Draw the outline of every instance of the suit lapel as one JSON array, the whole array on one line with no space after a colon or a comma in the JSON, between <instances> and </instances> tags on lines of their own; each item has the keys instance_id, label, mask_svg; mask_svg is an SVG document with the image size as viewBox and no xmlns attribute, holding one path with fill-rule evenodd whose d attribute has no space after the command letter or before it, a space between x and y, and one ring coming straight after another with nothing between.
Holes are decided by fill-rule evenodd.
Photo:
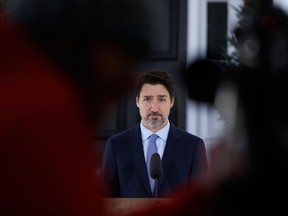
<instances>
[{"instance_id":1,"label":"suit lapel","mask_svg":"<svg viewBox=\"0 0 288 216\"><path fill-rule=\"evenodd\" d=\"M177 146L177 142L179 142L180 137L177 131L177 129L171 122L170 124L170 128L164 152L162 159L163 173L160 177L158 181L158 190L159 192L163 183L166 178L167 174L174 163L175 159L175 154Z\"/></svg>"},{"instance_id":2,"label":"suit lapel","mask_svg":"<svg viewBox=\"0 0 288 216\"><path fill-rule=\"evenodd\" d=\"M144 155L142 141L140 129L140 125L138 124L131 132L130 134L131 142L129 146L130 146L131 156L132 154L136 167L136 168L147 193L150 196L152 196L152 192L151 192L149 180Z\"/></svg>"}]
</instances>

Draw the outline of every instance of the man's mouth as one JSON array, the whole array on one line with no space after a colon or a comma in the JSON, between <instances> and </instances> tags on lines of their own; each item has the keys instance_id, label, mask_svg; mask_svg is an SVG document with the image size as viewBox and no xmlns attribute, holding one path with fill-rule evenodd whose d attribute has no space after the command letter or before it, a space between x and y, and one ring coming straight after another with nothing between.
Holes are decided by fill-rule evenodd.
<instances>
[{"instance_id":1,"label":"man's mouth","mask_svg":"<svg viewBox=\"0 0 288 216\"><path fill-rule=\"evenodd\" d=\"M160 114L149 114L148 117L149 119L149 117L154 118L162 117L162 115Z\"/></svg>"}]
</instances>

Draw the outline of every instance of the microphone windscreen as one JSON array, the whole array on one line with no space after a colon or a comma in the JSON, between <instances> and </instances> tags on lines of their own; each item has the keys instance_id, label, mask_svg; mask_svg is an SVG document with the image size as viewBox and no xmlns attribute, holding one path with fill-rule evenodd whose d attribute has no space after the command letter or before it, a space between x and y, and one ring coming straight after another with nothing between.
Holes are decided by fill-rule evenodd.
<instances>
[{"instance_id":1,"label":"microphone windscreen","mask_svg":"<svg viewBox=\"0 0 288 216\"><path fill-rule=\"evenodd\" d=\"M153 153L155 154L152 154L150 164L150 175L153 179L158 178L160 177L163 171L162 164L160 157L161 156L157 153Z\"/></svg>"}]
</instances>

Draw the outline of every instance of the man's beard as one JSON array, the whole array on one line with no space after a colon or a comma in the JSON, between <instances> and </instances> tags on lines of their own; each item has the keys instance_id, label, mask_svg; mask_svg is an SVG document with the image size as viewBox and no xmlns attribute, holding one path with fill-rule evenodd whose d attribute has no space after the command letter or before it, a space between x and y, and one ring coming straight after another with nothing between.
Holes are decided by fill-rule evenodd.
<instances>
[{"instance_id":1,"label":"man's beard","mask_svg":"<svg viewBox=\"0 0 288 216\"><path fill-rule=\"evenodd\" d=\"M149 127L153 128L157 128L161 126L162 126L165 121L165 119L161 114L157 113L150 113L150 115L149 113L145 119L144 119ZM156 115L162 118L158 119L157 117L157 119L153 119L153 116L151 120L151 118L148 117L152 116L154 115L154 116Z\"/></svg>"}]
</instances>

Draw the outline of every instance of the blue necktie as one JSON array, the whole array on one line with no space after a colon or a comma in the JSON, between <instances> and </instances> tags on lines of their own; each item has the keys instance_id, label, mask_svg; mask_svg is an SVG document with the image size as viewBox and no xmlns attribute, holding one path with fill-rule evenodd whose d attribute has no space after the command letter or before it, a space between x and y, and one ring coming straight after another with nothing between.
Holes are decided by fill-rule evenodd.
<instances>
[{"instance_id":1,"label":"blue necktie","mask_svg":"<svg viewBox=\"0 0 288 216\"><path fill-rule=\"evenodd\" d=\"M147 168L150 184L151 190L153 194L155 184L155 180L150 176L150 163L151 157L153 153L157 152L156 140L158 137L158 135L157 134L153 134L149 137L148 141L148 145L147 156L146 160Z\"/></svg>"}]
</instances>

